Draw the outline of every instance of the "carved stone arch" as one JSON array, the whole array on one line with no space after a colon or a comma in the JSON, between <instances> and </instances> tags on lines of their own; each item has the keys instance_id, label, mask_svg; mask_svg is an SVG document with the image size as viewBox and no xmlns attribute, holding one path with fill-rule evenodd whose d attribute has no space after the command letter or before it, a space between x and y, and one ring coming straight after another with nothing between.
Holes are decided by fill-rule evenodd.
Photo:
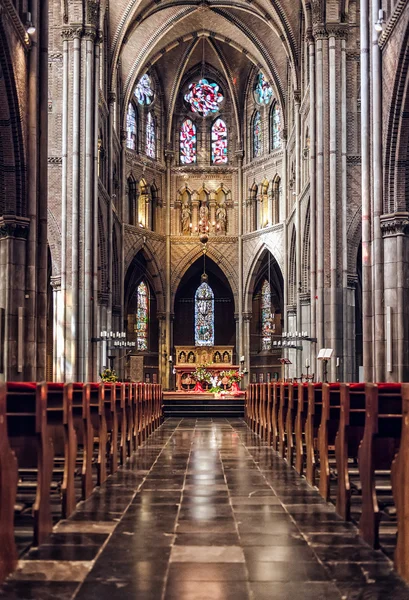
<instances>
[{"instance_id":1,"label":"carved stone arch","mask_svg":"<svg viewBox=\"0 0 409 600\"><path fill-rule=\"evenodd\" d=\"M357 259L359 247L361 243L362 237L362 212L361 207L358 207L349 224L347 231L348 264L348 274L353 275L353 277L356 273Z\"/></svg>"},{"instance_id":2,"label":"carved stone arch","mask_svg":"<svg viewBox=\"0 0 409 600\"><path fill-rule=\"evenodd\" d=\"M271 250L271 248L265 243L261 243L251 263L245 280L244 289L244 302L243 304L244 312L248 313L251 312L253 295L261 264L265 258L266 253L270 253L272 259L271 268L273 273L280 280L281 286L281 295L280 300L283 304L283 280L282 271L275 255Z\"/></svg>"},{"instance_id":3,"label":"carved stone arch","mask_svg":"<svg viewBox=\"0 0 409 600\"><path fill-rule=\"evenodd\" d=\"M1 100L0 105L0 215L8 214L26 216L26 161L24 143L24 137L20 115L20 106L15 75L13 71L13 61L7 41L8 36L1 20L0 21L0 96Z\"/></svg>"},{"instance_id":4,"label":"carved stone arch","mask_svg":"<svg viewBox=\"0 0 409 600\"><path fill-rule=\"evenodd\" d=\"M61 230L58 222L55 216L52 211L48 207L47 212L48 219L47 220L47 235L48 245L50 252L52 264L52 272L53 276L60 275L61 271Z\"/></svg>"},{"instance_id":5,"label":"carved stone arch","mask_svg":"<svg viewBox=\"0 0 409 600\"><path fill-rule=\"evenodd\" d=\"M303 293L307 293L310 288L310 242L310 202L308 202L305 219L304 226L303 242L302 251L302 255L301 274L302 272L301 291Z\"/></svg>"},{"instance_id":6,"label":"carved stone arch","mask_svg":"<svg viewBox=\"0 0 409 600\"><path fill-rule=\"evenodd\" d=\"M124 272L126 277L126 275L134 258L142 250L150 267L149 271L150 283L157 299L157 303L158 311L163 312L165 309L164 294L165 287L164 274L160 269L156 258L157 254L151 244L149 239L143 239L143 237L138 237L129 249L124 261Z\"/></svg>"},{"instance_id":7,"label":"carved stone arch","mask_svg":"<svg viewBox=\"0 0 409 600\"><path fill-rule=\"evenodd\" d=\"M237 311L238 290L237 281L237 274L236 270L220 249L213 247L208 248L207 256L216 264L220 267L227 279L233 293L235 305L235 311ZM172 292L171 304L173 308L176 293L183 276L190 266L202 256L202 252L201 248L192 248L179 262L174 268L172 272L171 286Z\"/></svg>"}]
</instances>

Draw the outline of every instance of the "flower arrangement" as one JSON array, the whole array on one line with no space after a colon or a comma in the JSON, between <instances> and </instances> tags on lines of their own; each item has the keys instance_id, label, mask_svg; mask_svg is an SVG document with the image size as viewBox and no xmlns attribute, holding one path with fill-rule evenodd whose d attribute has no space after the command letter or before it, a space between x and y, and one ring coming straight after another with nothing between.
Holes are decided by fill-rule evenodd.
<instances>
[{"instance_id":1,"label":"flower arrangement","mask_svg":"<svg viewBox=\"0 0 409 600\"><path fill-rule=\"evenodd\" d=\"M203 383L211 383L211 374L207 369L205 364L202 364L197 366L194 372L192 372L192 378L193 376L196 381Z\"/></svg>"},{"instance_id":2,"label":"flower arrangement","mask_svg":"<svg viewBox=\"0 0 409 600\"><path fill-rule=\"evenodd\" d=\"M118 381L118 377L115 370L114 369L106 368L100 373L100 377L102 382L107 382L114 383Z\"/></svg>"},{"instance_id":3,"label":"flower arrangement","mask_svg":"<svg viewBox=\"0 0 409 600\"><path fill-rule=\"evenodd\" d=\"M242 379L244 377L244 373L238 370L237 370L231 369L233 370L224 371L219 374L222 379L225 378L230 382L228 383L239 383Z\"/></svg>"}]
</instances>

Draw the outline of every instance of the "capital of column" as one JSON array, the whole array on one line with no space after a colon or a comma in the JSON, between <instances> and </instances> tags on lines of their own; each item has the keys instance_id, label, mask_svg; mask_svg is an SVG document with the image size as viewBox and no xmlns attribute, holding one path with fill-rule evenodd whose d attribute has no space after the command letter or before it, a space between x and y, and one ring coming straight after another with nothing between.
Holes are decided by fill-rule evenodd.
<instances>
[{"instance_id":1,"label":"capital of column","mask_svg":"<svg viewBox=\"0 0 409 600\"><path fill-rule=\"evenodd\" d=\"M60 291L61 287L61 275L56 275L58 276L51 276L50 281L51 288L52 288L54 292Z\"/></svg>"},{"instance_id":2,"label":"capital of column","mask_svg":"<svg viewBox=\"0 0 409 600\"><path fill-rule=\"evenodd\" d=\"M175 154L173 150L169 149L165 149L165 159L168 167L169 166L170 166L173 160Z\"/></svg>"},{"instance_id":3,"label":"capital of column","mask_svg":"<svg viewBox=\"0 0 409 600\"><path fill-rule=\"evenodd\" d=\"M253 316L251 312L243 312L242 317L244 322L250 322L252 320L252 316Z\"/></svg>"},{"instance_id":4,"label":"capital of column","mask_svg":"<svg viewBox=\"0 0 409 600\"><path fill-rule=\"evenodd\" d=\"M346 39L348 34L348 27L346 24L336 23L327 23L326 29L329 37L334 37L338 39Z\"/></svg>"},{"instance_id":5,"label":"capital of column","mask_svg":"<svg viewBox=\"0 0 409 600\"><path fill-rule=\"evenodd\" d=\"M383 238L392 237L405 235L409 233L409 212L395 212L395 213L380 215L380 225Z\"/></svg>"},{"instance_id":6,"label":"capital of column","mask_svg":"<svg viewBox=\"0 0 409 600\"><path fill-rule=\"evenodd\" d=\"M115 103L116 101L116 91L114 90L110 90L108 93L108 104L111 105Z\"/></svg>"},{"instance_id":7,"label":"capital of column","mask_svg":"<svg viewBox=\"0 0 409 600\"><path fill-rule=\"evenodd\" d=\"M95 41L97 37L97 33L96 29L92 26L86 26L83 30L83 32L82 37L86 40L92 41L93 42Z\"/></svg>"}]
</instances>

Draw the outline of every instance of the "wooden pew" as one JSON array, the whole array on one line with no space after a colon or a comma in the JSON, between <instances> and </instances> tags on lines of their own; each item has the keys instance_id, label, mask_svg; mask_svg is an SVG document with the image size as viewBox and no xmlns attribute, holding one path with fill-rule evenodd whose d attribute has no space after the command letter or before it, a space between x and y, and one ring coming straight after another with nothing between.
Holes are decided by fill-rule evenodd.
<instances>
[{"instance_id":1,"label":"wooden pew","mask_svg":"<svg viewBox=\"0 0 409 600\"><path fill-rule=\"evenodd\" d=\"M267 383L266 386L266 429L267 429L266 434L266 441L269 446L272 444L272 425L271 421L272 411L272 387L271 383Z\"/></svg>"},{"instance_id":2,"label":"wooden pew","mask_svg":"<svg viewBox=\"0 0 409 600\"><path fill-rule=\"evenodd\" d=\"M393 459L399 448L401 432L402 418L401 384L380 383L380 384L366 384L366 410L364 435L358 452L359 470L362 489L362 511L359 526L361 534L364 540L375 548L379 547L379 526L381 517L375 471L390 471Z\"/></svg>"},{"instance_id":3,"label":"wooden pew","mask_svg":"<svg viewBox=\"0 0 409 600\"><path fill-rule=\"evenodd\" d=\"M316 476L317 458L316 454L318 449L318 432L321 421L322 403L322 383L308 383L308 409L305 427L306 457L306 480L310 485L315 486L316 484Z\"/></svg>"},{"instance_id":4,"label":"wooden pew","mask_svg":"<svg viewBox=\"0 0 409 600\"><path fill-rule=\"evenodd\" d=\"M134 419L133 426L133 430L134 448L137 449L139 444L139 384L134 382L131 384L133 391L132 390L133 407Z\"/></svg>"},{"instance_id":5,"label":"wooden pew","mask_svg":"<svg viewBox=\"0 0 409 600\"><path fill-rule=\"evenodd\" d=\"M138 413L139 417L138 421L138 430L139 446L145 441L145 391L144 384L139 382L138 384Z\"/></svg>"},{"instance_id":6,"label":"wooden pew","mask_svg":"<svg viewBox=\"0 0 409 600\"><path fill-rule=\"evenodd\" d=\"M7 404L6 383L0 383L0 583L17 567L17 551L15 542L14 525L14 510L17 492L18 474L18 466L16 456L10 446L8 433Z\"/></svg>"},{"instance_id":7,"label":"wooden pew","mask_svg":"<svg viewBox=\"0 0 409 600\"><path fill-rule=\"evenodd\" d=\"M329 501L331 496L330 479L330 458L335 452L335 441L339 429L341 409L340 383L322 383L322 406L321 421L318 434L319 460L319 491L324 500Z\"/></svg>"},{"instance_id":8,"label":"wooden pew","mask_svg":"<svg viewBox=\"0 0 409 600\"><path fill-rule=\"evenodd\" d=\"M268 384L263 382L260 386L260 434L261 438L265 441L267 440L268 430L268 414L267 410L268 400Z\"/></svg>"},{"instance_id":9,"label":"wooden pew","mask_svg":"<svg viewBox=\"0 0 409 600\"><path fill-rule=\"evenodd\" d=\"M73 422L77 439L78 449L82 449L81 470L81 499L86 500L91 494L94 487L92 467L94 436L91 419L90 406L90 388L89 384L77 383L73 383Z\"/></svg>"},{"instance_id":10,"label":"wooden pew","mask_svg":"<svg viewBox=\"0 0 409 600\"><path fill-rule=\"evenodd\" d=\"M305 472L306 462L305 435L305 430L308 412L308 384L299 384L298 389L297 412L295 422L295 469L298 474L302 476Z\"/></svg>"},{"instance_id":11,"label":"wooden pew","mask_svg":"<svg viewBox=\"0 0 409 600\"><path fill-rule=\"evenodd\" d=\"M134 440L133 436L134 424L134 403L132 393L133 395L133 388L131 383L126 382L122 384L124 388L125 401L126 421L126 456L131 457L134 451Z\"/></svg>"},{"instance_id":12,"label":"wooden pew","mask_svg":"<svg viewBox=\"0 0 409 600\"><path fill-rule=\"evenodd\" d=\"M293 384L286 383L282 382L279 386L278 391L278 435L279 439L278 444L278 449L279 455L282 459L286 456L287 436L286 426L286 422L288 406L289 386Z\"/></svg>"},{"instance_id":13,"label":"wooden pew","mask_svg":"<svg viewBox=\"0 0 409 600\"><path fill-rule=\"evenodd\" d=\"M358 449L364 434L365 416L366 411L365 406L365 383L352 383L350 384L341 384L340 391L341 409L339 427L335 443L335 451L337 470L337 487L336 510L339 516L346 520L351 520L351 479L350 470L357 465Z\"/></svg>"},{"instance_id":14,"label":"wooden pew","mask_svg":"<svg viewBox=\"0 0 409 600\"><path fill-rule=\"evenodd\" d=\"M271 413L271 444L274 450L278 451L279 438L278 423L278 417L279 401L278 397L279 383L275 382L270 383L272 390Z\"/></svg>"},{"instance_id":15,"label":"wooden pew","mask_svg":"<svg viewBox=\"0 0 409 600\"><path fill-rule=\"evenodd\" d=\"M75 490L75 483L74 479L75 475L77 451L77 439L73 419L73 384L69 383L49 383L47 386L47 418L48 430L53 440L54 454L54 461L55 465L61 464L63 471L63 476L61 484L62 510L62 518L67 519L75 509L77 502Z\"/></svg>"},{"instance_id":16,"label":"wooden pew","mask_svg":"<svg viewBox=\"0 0 409 600\"><path fill-rule=\"evenodd\" d=\"M392 488L397 514L397 540L394 557L395 568L400 576L409 583L409 477L409 384L405 383L401 387L402 403L402 429L400 447L398 452L392 464Z\"/></svg>"},{"instance_id":17,"label":"wooden pew","mask_svg":"<svg viewBox=\"0 0 409 600\"><path fill-rule=\"evenodd\" d=\"M295 461L295 450L296 446L295 431L295 425L298 407L298 400L299 386L296 382L295 384L289 384L288 395L288 404L285 429L286 427L286 439L287 437L286 453L285 457L290 465L293 466Z\"/></svg>"},{"instance_id":18,"label":"wooden pew","mask_svg":"<svg viewBox=\"0 0 409 600\"><path fill-rule=\"evenodd\" d=\"M248 415L248 424L250 428L250 429L254 431L255 423L255 398L256 384L250 384L249 398L248 407L249 408Z\"/></svg>"},{"instance_id":19,"label":"wooden pew","mask_svg":"<svg viewBox=\"0 0 409 600\"><path fill-rule=\"evenodd\" d=\"M104 383L88 383L90 393L90 413L93 432L94 437L97 436L97 454L96 458L97 472L97 485L100 486L107 480L107 451L108 439L107 426L105 412L105 387Z\"/></svg>"},{"instance_id":20,"label":"wooden pew","mask_svg":"<svg viewBox=\"0 0 409 600\"><path fill-rule=\"evenodd\" d=\"M152 416L153 412L152 409L153 405L152 384L148 383L149 384L145 384L146 388L147 398L147 437L149 437L152 433Z\"/></svg>"},{"instance_id":21,"label":"wooden pew","mask_svg":"<svg viewBox=\"0 0 409 600\"><path fill-rule=\"evenodd\" d=\"M34 499L32 508L33 520L33 542L36 546L43 543L52 530L52 523L50 494L53 466L53 445L48 431L47 420L47 385L43 383L21 383L7 382L7 423L9 443L16 455L20 473L24 470L31 472L35 476Z\"/></svg>"},{"instance_id":22,"label":"wooden pew","mask_svg":"<svg viewBox=\"0 0 409 600\"><path fill-rule=\"evenodd\" d=\"M117 382L119 383L114 384L115 388L115 397L118 427L119 460L122 467L126 463L127 455L127 417L125 399L125 388L124 384Z\"/></svg>"},{"instance_id":23,"label":"wooden pew","mask_svg":"<svg viewBox=\"0 0 409 600\"><path fill-rule=\"evenodd\" d=\"M118 422L116 402L116 385L112 383L104 383L104 399L105 417L107 428L108 446L107 444L108 464L109 473L112 475L117 472L118 468Z\"/></svg>"}]
</instances>

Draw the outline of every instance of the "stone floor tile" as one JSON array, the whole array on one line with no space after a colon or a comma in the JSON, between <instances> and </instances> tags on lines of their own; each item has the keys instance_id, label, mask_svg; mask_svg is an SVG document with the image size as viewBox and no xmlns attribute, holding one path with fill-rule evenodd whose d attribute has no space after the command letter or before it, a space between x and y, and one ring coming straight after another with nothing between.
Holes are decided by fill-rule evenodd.
<instances>
[{"instance_id":1,"label":"stone floor tile","mask_svg":"<svg viewBox=\"0 0 409 600\"><path fill-rule=\"evenodd\" d=\"M242 548L238 546L173 546L170 558L170 562L209 563L228 563L245 562L244 554Z\"/></svg>"}]
</instances>

